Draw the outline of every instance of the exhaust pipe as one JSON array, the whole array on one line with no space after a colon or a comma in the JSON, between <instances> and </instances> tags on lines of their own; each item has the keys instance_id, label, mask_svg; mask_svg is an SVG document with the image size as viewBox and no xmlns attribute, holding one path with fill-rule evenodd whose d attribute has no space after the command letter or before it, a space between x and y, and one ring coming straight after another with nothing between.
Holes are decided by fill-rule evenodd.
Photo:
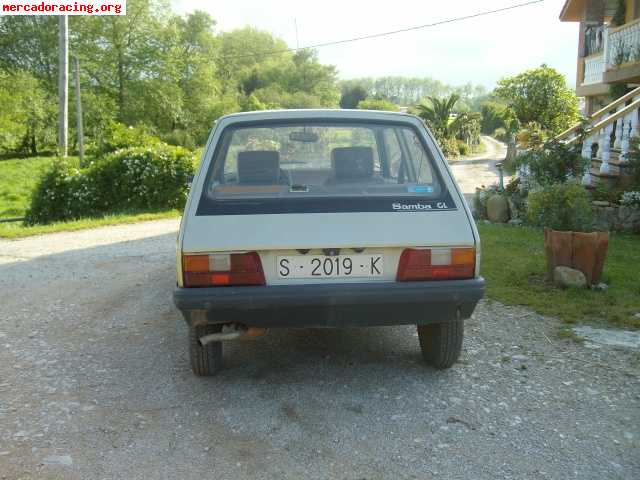
<instances>
[{"instance_id":1,"label":"exhaust pipe","mask_svg":"<svg viewBox=\"0 0 640 480\"><path fill-rule=\"evenodd\" d=\"M263 328L251 327L247 327L243 325L233 323L229 324L223 325L221 332L209 334L199 338L200 345L204 346L212 342L216 342L236 340L253 340L265 335L268 331Z\"/></svg>"}]
</instances>

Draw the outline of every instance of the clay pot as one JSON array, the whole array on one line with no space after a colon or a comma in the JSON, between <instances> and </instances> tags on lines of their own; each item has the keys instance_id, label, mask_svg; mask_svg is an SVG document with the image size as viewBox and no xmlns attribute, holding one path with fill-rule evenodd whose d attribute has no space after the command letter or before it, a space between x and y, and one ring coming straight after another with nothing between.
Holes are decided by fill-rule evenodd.
<instances>
[{"instance_id":1,"label":"clay pot","mask_svg":"<svg viewBox=\"0 0 640 480\"><path fill-rule=\"evenodd\" d=\"M599 283L602 273L608 247L609 232L594 232L588 233L561 231L545 228L545 251L547 262L547 268L549 279L553 279L553 273L556 266L565 266L582 271L586 277L588 286Z\"/></svg>"}]
</instances>

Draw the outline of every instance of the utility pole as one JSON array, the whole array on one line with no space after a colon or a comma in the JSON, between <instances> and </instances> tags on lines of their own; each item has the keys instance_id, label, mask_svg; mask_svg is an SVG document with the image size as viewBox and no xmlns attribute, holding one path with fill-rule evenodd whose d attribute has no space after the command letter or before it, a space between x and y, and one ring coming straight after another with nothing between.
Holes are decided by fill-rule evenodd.
<instances>
[{"instance_id":1,"label":"utility pole","mask_svg":"<svg viewBox=\"0 0 640 480\"><path fill-rule=\"evenodd\" d=\"M68 17L62 14L59 18L59 121L58 144L59 154L63 157L67 157L68 129Z\"/></svg>"},{"instance_id":2,"label":"utility pole","mask_svg":"<svg viewBox=\"0 0 640 480\"><path fill-rule=\"evenodd\" d=\"M80 81L79 61L77 56L74 56L74 72L76 104L77 130L77 138L79 153L79 163L82 168L84 165L84 152L83 129L83 120L81 96Z\"/></svg>"}]
</instances>

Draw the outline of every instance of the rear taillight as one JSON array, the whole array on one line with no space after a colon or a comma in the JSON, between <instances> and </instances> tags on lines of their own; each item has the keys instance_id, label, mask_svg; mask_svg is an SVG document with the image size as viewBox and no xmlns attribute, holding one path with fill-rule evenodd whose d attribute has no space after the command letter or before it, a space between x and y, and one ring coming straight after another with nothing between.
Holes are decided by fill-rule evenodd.
<instances>
[{"instance_id":1,"label":"rear taillight","mask_svg":"<svg viewBox=\"0 0 640 480\"><path fill-rule=\"evenodd\" d=\"M396 281L446 280L474 278L475 268L475 248L434 248L432 249L405 249L402 253L399 262Z\"/></svg>"},{"instance_id":2,"label":"rear taillight","mask_svg":"<svg viewBox=\"0 0 640 480\"><path fill-rule=\"evenodd\" d=\"M185 287L233 286L246 285L265 285L265 279L260 259L257 252L248 252L248 253L189 255L183 255L183 275Z\"/></svg>"}]
</instances>

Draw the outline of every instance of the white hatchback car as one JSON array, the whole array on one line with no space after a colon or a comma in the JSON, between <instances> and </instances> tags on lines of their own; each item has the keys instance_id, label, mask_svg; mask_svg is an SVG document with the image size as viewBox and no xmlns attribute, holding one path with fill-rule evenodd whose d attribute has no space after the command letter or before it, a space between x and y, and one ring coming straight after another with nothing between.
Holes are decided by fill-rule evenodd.
<instances>
[{"instance_id":1,"label":"white hatchback car","mask_svg":"<svg viewBox=\"0 0 640 480\"><path fill-rule=\"evenodd\" d=\"M177 284L173 300L188 324L191 367L196 375L212 375L222 366L222 341L257 337L272 327L334 327L416 325L424 359L436 368L448 368L458 359L462 345L464 320L470 316L484 292L484 281L479 275L480 241L472 215L437 144L421 120L408 114L354 110L286 110L234 114L219 119L211 133L182 218L177 247Z\"/></svg>"}]
</instances>

